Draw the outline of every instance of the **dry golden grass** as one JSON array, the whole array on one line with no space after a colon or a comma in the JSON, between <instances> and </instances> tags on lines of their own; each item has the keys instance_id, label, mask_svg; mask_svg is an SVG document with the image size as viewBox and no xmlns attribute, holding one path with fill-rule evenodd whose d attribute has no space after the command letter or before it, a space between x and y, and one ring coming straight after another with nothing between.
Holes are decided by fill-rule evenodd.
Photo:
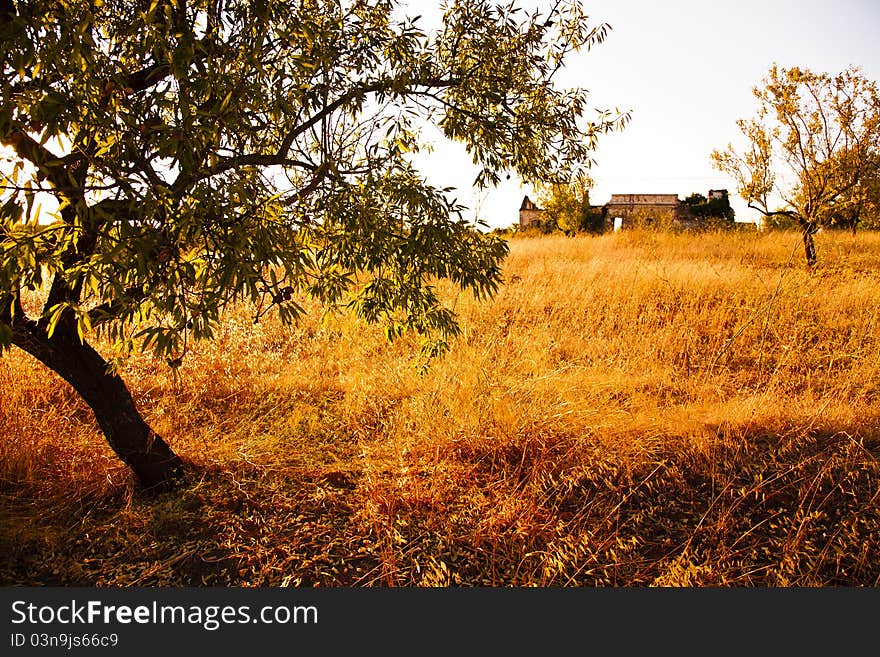
<instances>
[{"instance_id":1,"label":"dry golden grass","mask_svg":"<svg viewBox=\"0 0 880 657\"><path fill-rule=\"evenodd\" d=\"M820 266L809 273L794 233L677 235L633 232L597 237L514 238L505 271L507 282L494 300L479 305L466 295L452 296L464 328L451 353L420 377L414 338L388 345L380 331L343 316L322 318L318 311L293 330L269 321L253 326L245 308L228 316L216 341L197 345L177 374L145 355L132 360L123 374L149 423L191 464L190 480L181 492L156 499L142 497L103 441L89 412L68 387L18 350L0 359L0 581L4 584L323 586L475 585L878 586L880 580L880 234L820 234Z\"/></svg>"}]
</instances>

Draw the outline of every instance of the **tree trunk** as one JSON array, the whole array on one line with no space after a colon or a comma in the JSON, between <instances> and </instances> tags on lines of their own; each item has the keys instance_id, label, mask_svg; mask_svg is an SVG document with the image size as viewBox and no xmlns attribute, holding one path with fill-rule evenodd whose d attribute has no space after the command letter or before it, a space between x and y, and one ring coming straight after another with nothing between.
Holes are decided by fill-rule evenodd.
<instances>
[{"instance_id":1,"label":"tree trunk","mask_svg":"<svg viewBox=\"0 0 880 657\"><path fill-rule=\"evenodd\" d=\"M81 341L75 331L68 326L59 325L50 339L43 327L34 322L29 321L16 324L13 333L13 343L36 358L68 382L90 407L111 448L133 471L141 484L151 492L171 489L183 473L183 463L164 441L150 429L139 413L125 384L118 375L108 373L108 363L89 345Z\"/></svg>"},{"instance_id":2,"label":"tree trunk","mask_svg":"<svg viewBox=\"0 0 880 657\"><path fill-rule=\"evenodd\" d=\"M804 222L802 225L802 233L806 260L808 267L813 267L817 261L817 256L815 242L813 236L817 231L817 226L812 222Z\"/></svg>"}]
</instances>

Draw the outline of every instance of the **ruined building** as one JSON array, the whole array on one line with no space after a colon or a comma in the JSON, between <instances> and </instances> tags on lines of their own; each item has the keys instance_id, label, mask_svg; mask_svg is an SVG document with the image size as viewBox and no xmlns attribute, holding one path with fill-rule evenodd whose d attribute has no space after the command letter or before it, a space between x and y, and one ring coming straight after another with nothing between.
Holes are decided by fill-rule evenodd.
<instances>
[{"instance_id":1,"label":"ruined building","mask_svg":"<svg viewBox=\"0 0 880 657\"><path fill-rule=\"evenodd\" d=\"M677 194L612 194L610 201L604 205L608 216L614 223L615 229L632 225L637 222L643 222L647 224L660 223L666 221L686 220L682 211L680 201Z\"/></svg>"},{"instance_id":2,"label":"ruined building","mask_svg":"<svg viewBox=\"0 0 880 657\"><path fill-rule=\"evenodd\" d=\"M681 229L698 228L706 217L705 207L703 211L689 204L689 200L681 201L677 194L612 194L610 200L602 206L591 206L591 210L601 212L602 217L615 230L640 225L650 225L676 227ZM538 207L527 195L523 198L519 211L519 224L520 230L543 220L545 211ZM703 201L717 202L726 201L728 193L726 189L710 190Z\"/></svg>"},{"instance_id":3,"label":"ruined building","mask_svg":"<svg viewBox=\"0 0 880 657\"><path fill-rule=\"evenodd\" d=\"M531 224L542 221L544 210L540 208L526 195L523 199L519 212L519 226L521 229L527 227Z\"/></svg>"}]
</instances>

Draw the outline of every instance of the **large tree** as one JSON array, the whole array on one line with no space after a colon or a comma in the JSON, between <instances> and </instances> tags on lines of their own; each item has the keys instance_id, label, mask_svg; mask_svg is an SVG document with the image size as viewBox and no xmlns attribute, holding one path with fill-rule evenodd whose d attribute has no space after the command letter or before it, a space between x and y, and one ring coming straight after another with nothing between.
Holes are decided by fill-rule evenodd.
<instances>
[{"instance_id":1,"label":"large tree","mask_svg":"<svg viewBox=\"0 0 880 657\"><path fill-rule=\"evenodd\" d=\"M445 191L430 185L409 162L420 145L419 126L433 120L449 138L463 141L478 168L477 184L490 185L512 170L530 182L559 178L588 159L598 134L615 127L614 116L589 114L585 90L557 88L553 78L571 52L603 41L608 26L591 24L576 0L555 2L548 11L527 13L513 5L479 0L450 1L436 30L424 30L393 0L120 0L0 1L0 139L8 154L0 230L0 347L18 346L67 380L91 408L109 444L146 488L168 488L183 470L180 459L144 421L111 362L136 348L150 348L176 367L192 341L211 337L225 307L240 300L253 301L256 318L273 309L286 321L296 321L306 295L330 304L348 304L368 321L386 321L391 335L414 329L443 341L456 332L455 316L437 298L432 281L446 278L482 297L499 285L506 244L463 220L462 210ZM35 199L50 193L59 205L53 219L39 218ZM43 290L44 304L35 311L22 301ZM89 344L96 337L113 350L112 360Z\"/></svg>"},{"instance_id":2,"label":"large tree","mask_svg":"<svg viewBox=\"0 0 880 657\"><path fill-rule=\"evenodd\" d=\"M807 264L811 266L817 261L814 235L821 226L830 224L842 213L856 211L880 160L880 100L876 83L865 78L858 68L852 67L834 75L797 68L785 69L774 65L754 92L759 104L756 116L750 120L741 119L737 123L745 139L745 146L739 151L731 145L712 154L715 166L735 179L740 194L749 206L771 219L781 215L797 223L802 231Z\"/></svg>"}]
</instances>

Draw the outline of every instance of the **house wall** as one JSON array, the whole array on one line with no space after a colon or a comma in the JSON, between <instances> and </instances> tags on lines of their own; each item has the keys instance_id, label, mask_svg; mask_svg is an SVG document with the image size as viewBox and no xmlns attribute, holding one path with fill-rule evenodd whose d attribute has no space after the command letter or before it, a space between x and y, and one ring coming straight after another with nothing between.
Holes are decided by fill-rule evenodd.
<instances>
[{"instance_id":1,"label":"house wall","mask_svg":"<svg viewBox=\"0 0 880 657\"><path fill-rule=\"evenodd\" d=\"M519 223L521 228L524 228L533 222L542 220L544 211L540 209L521 209L519 212Z\"/></svg>"},{"instance_id":2,"label":"house wall","mask_svg":"<svg viewBox=\"0 0 880 657\"><path fill-rule=\"evenodd\" d=\"M617 226L624 228L641 223L654 224L661 224L670 223L678 218L680 202L676 194L612 194L611 199L606 205L608 217L613 221L620 218L621 222L615 222Z\"/></svg>"},{"instance_id":3,"label":"house wall","mask_svg":"<svg viewBox=\"0 0 880 657\"><path fill-rule=\"evenodd\" d=\"M679 202L677 194L612 194L611 198L608 204L609 208L613 206L637 206L641 207L648 206L667 206L676 207Z\"/></svg>"}]
</instances>

